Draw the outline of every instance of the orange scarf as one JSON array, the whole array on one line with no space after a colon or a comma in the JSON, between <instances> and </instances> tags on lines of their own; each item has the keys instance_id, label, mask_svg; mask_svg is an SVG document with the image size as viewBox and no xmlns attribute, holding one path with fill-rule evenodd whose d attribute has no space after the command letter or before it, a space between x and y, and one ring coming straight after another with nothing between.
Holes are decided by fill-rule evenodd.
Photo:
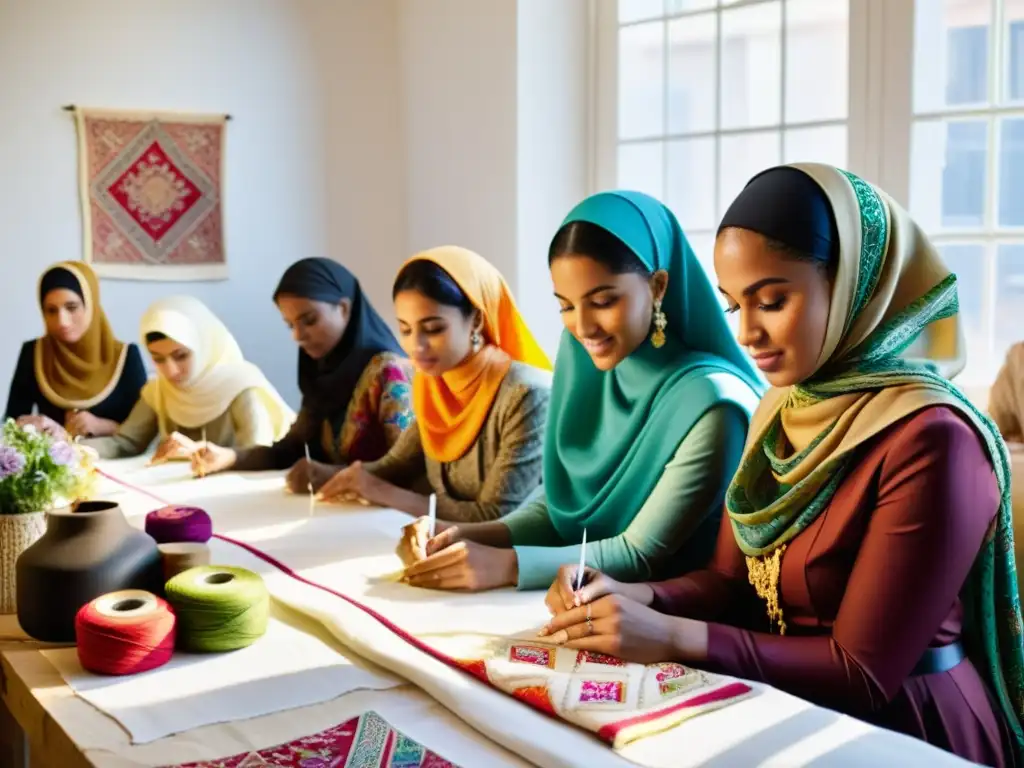
<instances>
[{"instance_id":1,"label":"orange scarf","mask_svg":"<svg viewBox=\"0 0 1024 768\"><path fill-rule=\"evenodd\" d=\"M551 363L536 341L519 312L508 285L498 270L475 252L453 246L444 246L417 254L408 261L425 260L436 264L447 272L482 316L484 347L455 368L439 376L429 376L416 372L413 379L413 406L425 455L439 462L451 462L466 454L475 442L486 420L498 391L513 360L551 371Z\"/></svg>"}]
</instances>

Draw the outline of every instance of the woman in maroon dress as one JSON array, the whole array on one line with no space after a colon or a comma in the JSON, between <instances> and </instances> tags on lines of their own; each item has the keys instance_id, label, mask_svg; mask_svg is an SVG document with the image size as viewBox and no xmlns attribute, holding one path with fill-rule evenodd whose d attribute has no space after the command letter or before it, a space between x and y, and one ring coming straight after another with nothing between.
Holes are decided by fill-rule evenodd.
<instances>
[{"instance_id":1,"label":"woman in maroon dress","mask_svg":"<svg viewBox=\"0 0 1024 768\"><path fill-rule=\"evenodd\" d=\"M773 386L755 415L743 460L731 485L715 554L708 568L668 582L625 585L590 571L579 594L572 592L576 566L565 566L547 596L554 618L545 631L555 642L646 662L675 660L766 683L829 708L923 739L973 761L998 766L1021 763L1023 690L1020 604L1016 584L1006 448L994 427L946 378L963 367L954 280L916 225L892 200L860 179L826 165L799 165L772 169L755 177L728 210L716 238L715 265L721 291L739 319L739 336Z\"/></svg>"}]
</instances>

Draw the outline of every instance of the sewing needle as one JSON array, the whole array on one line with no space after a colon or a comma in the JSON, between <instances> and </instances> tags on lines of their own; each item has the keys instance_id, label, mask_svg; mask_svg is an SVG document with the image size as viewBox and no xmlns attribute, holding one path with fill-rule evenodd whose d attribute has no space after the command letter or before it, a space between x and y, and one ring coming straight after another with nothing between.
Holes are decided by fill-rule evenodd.
<instances>
[{"instance_id":1,"label":"sewing needle","mask_svg":"<svg viewBox=\"0 0 1024 768\"><path fill-rule=\"evenodd\" d=\"M307 464L306 470L307 472L307 489L309 496L309 516L312 517L315 503L315 496L313 486L311 479L312 465L308 442L304 443L305 456Z\"/></svg>"},{"instance_id":2,"label":"sewing needle","mask_svg":"<svg viewBox=\"0 0 1024 768\"><path fill-rule=\"evenodd\" d=\"M587 539L587 532L585 528L583 534L578 568L576 576L576 585L575 590L578 594L583 584L583 579L585 567Z\"/></svg>"}]
</instances>

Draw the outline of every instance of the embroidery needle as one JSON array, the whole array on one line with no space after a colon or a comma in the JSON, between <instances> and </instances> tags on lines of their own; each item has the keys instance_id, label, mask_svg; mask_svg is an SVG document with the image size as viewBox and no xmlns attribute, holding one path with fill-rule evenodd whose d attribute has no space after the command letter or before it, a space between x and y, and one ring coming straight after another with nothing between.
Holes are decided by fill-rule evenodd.
<instances>
[{"instance_id":1,"label":"embroidery needle","mask_svg":"<svg viewBox=\"0 0 1024 768\"><path fill-rule=\"evenodd\" d=\"M575 591L579 592L583 584L583 579L585 566L587 539L587 531L585 527L583 533L579 563L576 578L576 584Z\"/></svg>"},{"instance_id":2,"label":"embroidery needle","mask_svg":"<svg viewBox=\"0 0 1024 768\"><path fill-rule=\"evenodd\" d=\"M206 428L204 424L201 433L201 443L199 451L200 455L200 459L198 467L199 469L199 477L201 478L205 477L205 468L202 462L203 451L204 451L207 445L207 439Z\"/></svg>"},{"instance_id":3,"label":"embroidery needle","mask_svg":"<svg viewBox=\"0 0 1024 768\"><path fill-rule=\"evenodd\" d=\"M430 494L429 498L428 515L428 538L432 538L435 536L436 520L436 494Z\"/></svg>"},{"instance_id":4,"label":"embroidery needle","mask_svg":"<svg viewBox=\"0 0 1024 768\"><path fill-rule=\"evenodd\" d=\"M312 465L308 442L304 443L305 456L307 464L306 470L307 472L307 489L309 497L309 516L312 517L316 500L315 498L313 486L311 479Z\"/></svg>"}]
</instances>

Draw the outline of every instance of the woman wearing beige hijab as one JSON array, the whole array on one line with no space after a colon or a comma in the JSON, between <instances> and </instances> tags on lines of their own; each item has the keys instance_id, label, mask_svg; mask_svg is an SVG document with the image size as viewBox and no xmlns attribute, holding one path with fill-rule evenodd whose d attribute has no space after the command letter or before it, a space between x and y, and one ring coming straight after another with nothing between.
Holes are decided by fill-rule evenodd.
<instances>
[{"instance_id":1,"label":"woman wearing beige hijab","mask_svg":"<svg viewBox=\"0 0 1024 768\"><path fill-rule=\"evenodd\" d=\"M990 392L989 405L989 413L1013 452L1024 452L1024 342L1019 342L1010 348L1003 366Z\"/></svg>"},{"instance_id":2,"label":"woman wearing beige hijab","mask_svg":"<svg viewBox=\"0 0 1024 768\"><path fill-rule=\"evenodd\" d=\"M161 440L153 457L154 462L189 458L203 439L238 448L271 444L285 434L295 415L260 370L244 359L237 342L220 319L198 299L186 296L173 296L155 302L142 317L140 333L159 373L142 388L141 398L127 419L113 436L87 441L104 458L118 458L142 454L158 435Z\"/></svg>"}]
</instances>

